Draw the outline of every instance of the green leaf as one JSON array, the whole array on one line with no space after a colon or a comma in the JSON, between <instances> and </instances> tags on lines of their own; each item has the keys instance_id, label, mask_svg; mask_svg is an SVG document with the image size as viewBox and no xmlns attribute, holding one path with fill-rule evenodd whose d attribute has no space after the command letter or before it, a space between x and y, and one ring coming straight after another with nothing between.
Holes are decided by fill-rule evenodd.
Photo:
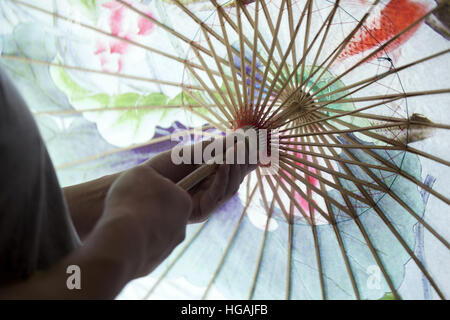
<instances>
[{"instance_id":1,"label":"green leaf","mask_svg":"<svg viewBox=\"0 0 450 320\"><path fill-rule=\"evenodd\" d=\"M85 0L69 0L69 4L75 9L80 11L80 12L84 17L88 17L91 20L95 21L98 17L98 9L101 4L107 1Z\"/></svg>"},{"instance_id":2,"label":"green leaf","mask_svg":"<svg viewBox=\"0 0 450 320\"><path fill-rule=\"evenodd\" d=\"M381 299L378 300L396 300L394 296L391 292L387 292Z\"/></svg>"},{"instance_id":3,"label":"green leaf","mask_svg":"<svg viewBox=\"0 0 450 320\"><path fill-rule=\"evenodd\" d=\"M31 110L36 111L43 111L67 109L71 108L68 100L61 90L57 88L52 80L49 69L46 65L1 59L0 62L8 73L14 83L21 93ZM55 39L51 32L44 26L38 23L27 23L16 26L12 34L1 35L2 48L3 54L50 62L54 60L56 53Z\"/></svg>"}]
</instances>

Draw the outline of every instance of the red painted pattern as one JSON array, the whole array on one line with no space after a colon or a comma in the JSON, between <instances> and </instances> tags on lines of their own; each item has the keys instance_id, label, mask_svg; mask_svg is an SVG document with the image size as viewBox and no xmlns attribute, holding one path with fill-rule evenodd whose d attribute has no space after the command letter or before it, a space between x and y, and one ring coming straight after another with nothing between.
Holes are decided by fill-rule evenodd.
<instances>
[{"instance_id":1,"label":"red painted pattern","mask_svg":"<svg viewBox=\"0 0 450 320\"><path fill-rule=\"evenodd\" d=\"M357 32L339 57L341 59L361 53L374 48L380 44L384 43L399 33L425 14L429 9L428 5L412 0L391 0L380 12L380 14L369 22L366 28L362 28ZM399 47L411 37L421 24L419 24L401 36L386 47L385 51L390 52ZM380 55L384 53L382 51Z\"/></svg>"}]
</instances>

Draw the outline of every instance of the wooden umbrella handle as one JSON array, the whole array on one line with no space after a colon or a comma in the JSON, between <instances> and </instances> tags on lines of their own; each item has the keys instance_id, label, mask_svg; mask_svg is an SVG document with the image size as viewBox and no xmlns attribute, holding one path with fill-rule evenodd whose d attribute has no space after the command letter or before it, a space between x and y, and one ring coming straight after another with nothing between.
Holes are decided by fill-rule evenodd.
<instances>
[{"instance_id":1,"label":"wooden umbrella handle","mask_svg":"<svg viewBox=\"0 0 450 320\"><path fill-rule=\"evenodd\" d=\"M181 187L185 190L188 191L196 185L212 174L215 173L218 167L218 164L214 163L209 164L207 163L202 165L191 173L178 182L177 185ZM254 129L254 127L249 125L242 128L245 131L249 129Z\"/></svg>"},{"instance_id":2,"label":"wooden umbrella handle","mask_svg":"<svg viewBox=\"0 0 450 320\"><path fill-rule=\"evenodd\" d=\"M218 164L214 163L210 164L204 164L192 172L177 183L177 185L184 189L184 190L188 191L196 185L212 174L215 173L218 167Z\"/></svg>"}]
</instances>

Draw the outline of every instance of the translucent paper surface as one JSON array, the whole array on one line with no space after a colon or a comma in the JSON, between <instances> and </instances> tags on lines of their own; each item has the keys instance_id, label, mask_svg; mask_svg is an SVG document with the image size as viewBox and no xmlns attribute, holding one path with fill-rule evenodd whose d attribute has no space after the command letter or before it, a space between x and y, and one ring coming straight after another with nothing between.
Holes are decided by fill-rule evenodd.
<instances>
[{"instance_id":1,"label":"translucent paper surface","mask_svg":"<svg viewBox=\"0 0 450 320\"><path fill-rule=\"evenodd\" d=\"M207 125L206 136L217 135L250 119L233 112L233 105L264 105L268 117L282 108L288 94L302 83L315 96L314 107L323 106L315 118L302 117L303 109L293 110L288 122L280 127L285 135L297 135L281 144L295 169L296 174L281 168L278 176L267 178L255 172L243 183L239 192L204 224L188 226L186 240L155 272L128 285L118 298L321 299L375 299L400 297L407 299L434 299L450 296L450 279L447 274L450 261L448 246L450 218L448 205L450 173L448 168L450 83L449 44L445 37L445 23L435 11L424 17L436 5L434 1L416 0L391 0L374 3L367 0L259 1L242 4L238 11L234 2L196 1L90 1L72 0L20 1L3 0L0 4L1 63L20 89L35 116L63 187L129 168L178 144L170 138L173 132L184 132ZM370 85L349 86L373 77ZM284 91L279 89L290 75L290 84ZM323 61L337 52L329 64Z\"/></svg>"}]
</instances>

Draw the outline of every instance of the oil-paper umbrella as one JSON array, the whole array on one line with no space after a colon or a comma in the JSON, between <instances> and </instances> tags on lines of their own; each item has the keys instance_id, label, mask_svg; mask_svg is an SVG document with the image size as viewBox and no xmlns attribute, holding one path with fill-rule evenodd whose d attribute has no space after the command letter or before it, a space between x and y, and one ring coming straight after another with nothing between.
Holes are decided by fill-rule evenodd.
<instances>
[{"instance_id":1,"label":"oil-paper umbrella","mask_svg":"<svg viewBox=\"0 0 450 320\"><path fill-rule=\"evenodd\" d=\"M448 2L395 0L383 1L354 0L256 1L40 1L7 0L1 3L1 62L22 91L34 113L58 171L61 185L69 185L128 168L179 143L172 136L184 137L184 143L222 135L228 129L250 127L271 133L270 148L277 157L276 173L261 167L248 177L236 196L203 224L188 226L186 241L153 273L130 284L119 297L124 298L326 299L445 298L450 294L448 228L450 224L448 182L449 116L446 109L450 101L448 51Z\"/></svg>"}]
</instances>

